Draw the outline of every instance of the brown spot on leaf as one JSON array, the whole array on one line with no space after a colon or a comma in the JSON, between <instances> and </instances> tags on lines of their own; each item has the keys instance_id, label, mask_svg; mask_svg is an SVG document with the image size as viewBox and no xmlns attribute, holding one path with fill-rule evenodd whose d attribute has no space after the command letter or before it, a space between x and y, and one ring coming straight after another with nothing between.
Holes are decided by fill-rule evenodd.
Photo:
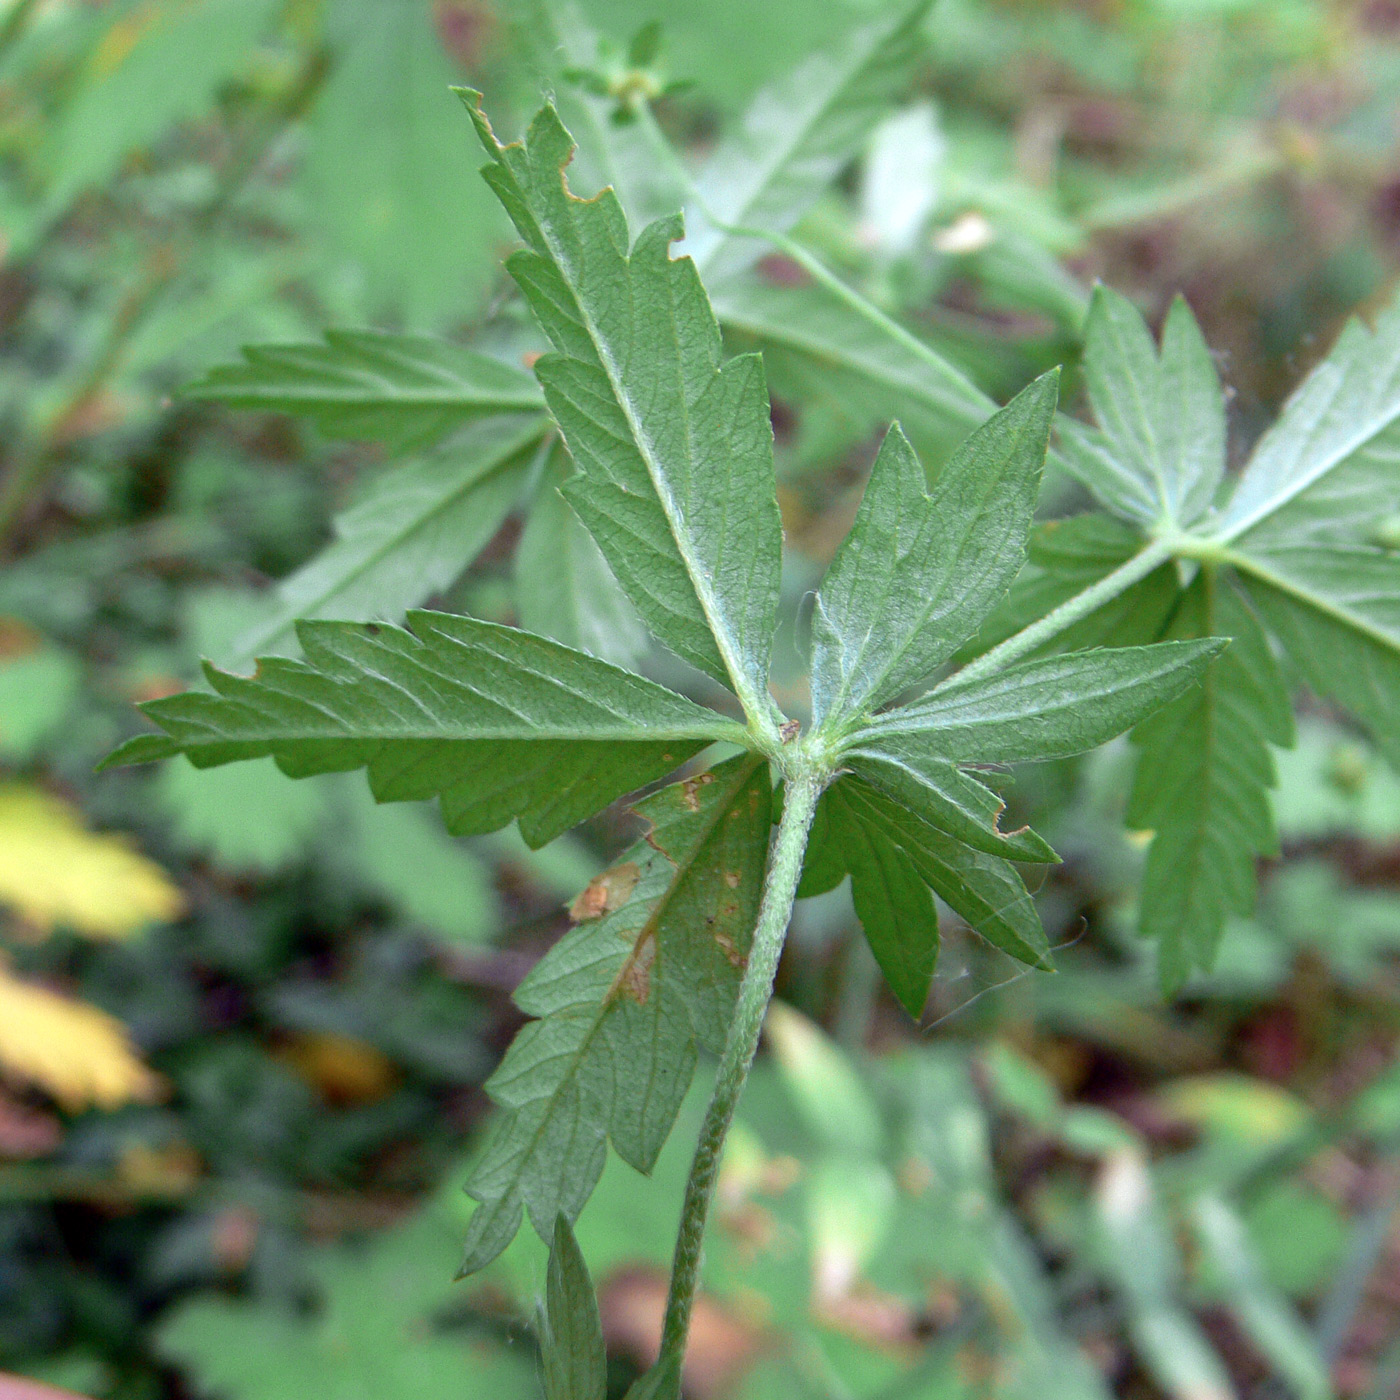
<instances>
[{"instance_id":1,"label":"brown spot on leaf","mask_svg":"<svg viewBox=\"0 0 1400 1400\"><path fill-rule=\"evenodd\" d=\"M727 960L732 966L742 969L745 965L746 959L733 940L727 933L721 930L714 930L714 937L717 945Z\"/></svg>"},{"instance_id":2,"label":"brown spot on leaf","mask_svg":"<svg viewBox=\"0 0 1400 1400\"><path fill-rule=\"evenodd\" d=\"M617 990L635 1000L638 1004L645 1005L649 995L651 970L656 956L656 941L650 927L637 945L633 953L629 955L618 975L615 986Z\"/></svg>"},{"instance_id":3,"label":"brown spot on leaf","mask_svg":"<svg viewBox=\"0 0 1400 1400\"><path fill-rule=\"evenodd\" d=\"M576 923L598 918L620 907L630 895L640 878L640 869L635 862L625 861L596 875L569 906L569 918Z\"/></svg>"},{"instance_id":4,"label":"brown spot on leaf","mask_svg":"<svg viewBox=\"0 0 1400 1400\"><path fill-rule=\"evenodd\" d=\"M723 879L730 889L737 889L740 883L741 878L739 872L727 871L723 875Z\"/></svg>"},{"instance_id":5,"label":"brown spot on leaf","mask_svg":"<svg viewBox=\"0 0 1400 1400\"><path fill-rule=\"evenodd\" d=\"M700 808L699 795L700 789L714 781L713 773L704 773L697 776L685 779L680 783L682 800L690 812L698 812Z\"/></svg>"}]
</instances>

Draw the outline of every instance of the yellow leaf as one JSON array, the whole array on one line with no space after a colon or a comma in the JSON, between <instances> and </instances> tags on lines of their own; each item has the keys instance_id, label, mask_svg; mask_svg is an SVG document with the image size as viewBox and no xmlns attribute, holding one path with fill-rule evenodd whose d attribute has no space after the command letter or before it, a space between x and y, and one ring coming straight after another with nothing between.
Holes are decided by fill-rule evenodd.
<instances>
[{"instance_id":1,"label":"yellow leaf","mask_svg":"<svg viewBox=\"0 0 1400 1400\"><path fill-rule=\"evenodd\" d=\"M147 1101L157 1096L161 1080L137 1058L121 1023L95 1007L15 978L0 962L0 1069L13 1079L43 1088L71 1112L92 1106L111 1109L133 1100Z\"/></svg>"},{"instance_id":2,"label":"yellow leaf","mask_svg":"<svg viewBox=\"0 0 1400 1400\"><path fill-rule=\"evenodd\" d=\"M43 792L20 785L0 786L0 903L11 905L24 922L44 933L61 924L91 938L122 938L153 921L168 921L181 914L182 897L161 868L135 851L123 836L89 833L72 807Z\"/></svg>"}]
</instances>

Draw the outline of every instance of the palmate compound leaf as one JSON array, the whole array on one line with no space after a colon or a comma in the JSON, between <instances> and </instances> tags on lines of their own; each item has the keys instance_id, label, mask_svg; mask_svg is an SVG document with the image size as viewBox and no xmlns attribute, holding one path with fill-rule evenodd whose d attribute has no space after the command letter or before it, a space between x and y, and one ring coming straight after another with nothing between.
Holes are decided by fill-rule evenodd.
<instances>
[{"instance_id":1,"label":"palmate compound leaf","mask_svg":"<svg viewBox=\"0 0 1400 1400\"><path fill-rule=\"evenodd\" d=\"M198 768L269 755L292 777L365 767L377 801L439 798L447 829L458 835L494 831L516 818L528 843L541 846L621 795L665 775L715 739L744 741L743 728L648 680L533 634L448 614L413 612L409 630L375 624L308 622L297 628L305 662L267 658L251 678L205 669L214 692L192 691L148 703L143 709L166 733L136 738L105 760L107 764L145 761L185 753Z\"/></svg>"},{"instance_id":2,"label":"palmate compound leaf","mask_svg":"<svg viewBox=\"0 0 1400 1400\"><path fill-rule=\"evenodd\" d=\"M1177 750L1149 742L1169 721L1165 714L1148 726L1138 809L1142 823L1156 831L1143 902L1143 930L1163 936L1162 970L1169 985L1210 962L1227 914L1252 902L1254 857L1274 846L1268 790L1274 779L1268 745L1292 742L1288 697L1262 626L1274 635L1307 683L1353 712L1397 765L1400 755L1400 563L1382 528L1400 504L1395 463L1400 446L1400 306L1398 302L1378 316L1373 330L1352 321L1327 357L1306 377L1257 446L1225 503L1196 522L1182 552L1206 562L1215 575L1184 596L1177 585L1169 611L1173 635L1234 634L1236 646L1214 665L1195 704L1185 699L1172 709L1183 738ZM1141 401L1151 340L1127 304L1103 294L1119 325L1115 340L1104 340L1101 394L1130 426L1098 436L1098 469L1080 475L1110 509L1143 527L1148 514L1113 484L1145 479L1131 426L1133 405ZM1178 328L1178 359L1196 365L1194 399L1178 392L1183 424L1193 401L1214 456L1217 426L1213 397L1207 397L1199 345ZM1152 586L1152 605L1135 613L1138 621L1156 613L1163 575L1160 569L1136 591ZM1173 784L1181 800L1148 802L1158 777ZM1212 474L1198 455L1200 495ZM1164 335L1161 366L1171 357L1170 336ZM1113 607L1129 621L1124 594Z\"/></svg>"},{"instance_id":3,"label":"palmate compound leaf","mask_svg":"<svg viewBox=\"0 0 1400 1400\"><path fill-rule=\"evenodd\" d=\"M393 451L416 450L437 442L468 423L499 415L537 415L544 406L537 384L523 367L439 339L366 330L327 330L323 344L268 344L243 347L244 363L214 367L184 389L185 395L244 409L283 412L308 418L326 437L377 440Z\"/></svg>"},{"instance_id":4,"label":"palmate compound leaf","mask_svg":"<svg viewBox=\"0 0 1400 1400\"><path fill-rule=\"evenodd\" d=\"M500 145L473 94L462 94L490 160L483 172L526 244L507 264L555 350L536 362L535 371L579 471L564 487L565 496L592 533L616 578L654 634L677 654L737 693L751 717L775 718L766 680L779 590L781 529L776 499L769 406L760 358L750 355L723 361L719 329L691 260L669 257L669 245L683 233L679 218L660 219L644 229L632 246L618 197L607 188L588 201L572 195L563 175L574 145L551 105L539 111L522 143Z\"/></svg>"},{"instance_id":5,"label":"palmate compound leaf","mask_svg":"<svg viewBox=\"0 0 1400 1400\"><path fill-rule=\"evenodd\" d=\"M1033 905L1011 861L1054 861L1054 852L1028 829L1003 833L998 825L1002 802L957 764L1055 758L1087 750L1123 731L1191 686L1225 643L1211 640L1071 654L1035 661L960 686L955 677L915 704L879 716L852 737L844 760L848 773L824 796L802 893L816 893L851 874L853 900L872 948L902 1004L917 1018L925 1002L937 952L937 925L928 891L936 893L988 942L1032 966L1049 967L1049 951Z\"/></svg>"},{"instance_id":6,"label":"palmate compound leaf","mask_svg":"<svg viewBox=\"0 0 1400 1400\"><path fill-rule=\"evenodd\" d=\"M665 788L638 805L637 812L652 825L648 836L574 902L579 924L532 971L515 994L518 1006L536 1019L519 1034L487 1088L504 1111L466 1187L480 1203L469 1228L463 1272L481 1268L505 1248L519 1227L523 1210L546 1238L559 1214L572 1220L587 1199L603 1167L607 1142L637 1170L650 1171L693 1074L698 1047L721 1049L756 917L772 816L767 765L747 755Z\"/></svg>"},{"instance_id":7,"label":"palmate compound leaf","mask_svg":"<svg viewBox=\"0 0 1400 1400\"><path fill-rule=\"evenodd\" d=\"M1057 373L1042 377L974 432L949 460L929 493L923 468L897 426L884 440L853 527L834 557L819 590L814 607L812 685L814 724L838 724L856 718L924 680L956 651L1005 593L1022 565L1056 400Z\"/></svg>"},{"instance_id":8,"label":"palmate compound leaf","mask_svg":"<svg viewBox=\"0 0 1400 1400\"><path fill-rule=\"evenodd\" d=\"M1056 758L1089 749L1122 732L1187 689L1225 643L1213 641L1088 651L1026 662L987 676L945 679L919 701L872 716L873 707L922 679L953 654L1002 598L1021 563L1054 403L1054 381L1040 381L976 432L950 460L930 496L919 461L896 428L886 438L852 528L821 584L814 613L813 709L840 747L845 774L822 798L801 893L819 893L850 873L855 907L878 960L906 1010L920 1014L937 954L937 923L930 891L938 894L990 942L1033 966L1049 966L1048 948L1033 905L1011 861L1054 861L1054 852L1030 830L1001 831L1002 800L958 765Z\"/></svg>"}]
</instances>

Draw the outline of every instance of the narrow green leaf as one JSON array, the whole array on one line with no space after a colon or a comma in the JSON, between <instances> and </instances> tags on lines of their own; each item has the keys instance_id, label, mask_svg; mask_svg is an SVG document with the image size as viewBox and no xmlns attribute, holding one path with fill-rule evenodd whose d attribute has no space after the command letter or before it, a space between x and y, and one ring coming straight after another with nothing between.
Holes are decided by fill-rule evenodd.
<instances>
[{"instance_id":1,"label":"narrow green leaf","mask_svg":"<svg viewBox=\"0 0 1400 1400\"><path fill-rule=\"evenodd\" d=\"M1167 520L1181 526L1192 524L1209 509L1222 478L1225 461L1225 422L1223 394L1209 351L1188 305L1178 297L1165 323L1160 356L1140 315L1129 300L1101 285L1095 291L1086 325L1085 374L1099 428L1093 429L1066 419L1059 426L1067 466L1105 505L1126 518L1146 524Z\"/></svg>"},{"instance_id":2,"label":"narrow green leaf","mask_svg":"<svg viewBox=\"0 0 1400 1400\"><path fill-rule=\"evenodd\" d=\"M685 248L706 275L717 283L740 272L767 251L763 242L725 233L718 225L743 225L784 233L802 217L858 151L908 76L924 44L921 28L931 0L887 6L826 49L812 55L755 98L738 133L721 144L697 178L697 209L687 213L691 231Z\"/></svg>"},{"instance_id":3,"label":"narrow green leaf","mask_svg":"<svg viewBox=\"0 0 1400 1400\"><path fill-rule=\"evenodd\" d=\"M544 405L534 378L523 368L443 340L367 330L327 330L324 344L254 345L243 347L244 363L214 367L184 389L185 396L216 401L235 408L283 412L307 417L328 437L376 440L395 451L418 449L440 441L457 428L481 418L503 414L537 414Z\"/></svg>"},{"instance_id":4,"label":"narrow green leaf","mask_svg":"<svg viewBox=\"0 0 1400 1400\"><path fill-rule=\"evenodd\" d=\"M541 481L516 551L515 570L520 623L523 627L619 665L630 665L644 650L648 642L643 624L617 583L596 544L558 490L572 468L561 445L556 445Z\"/></svg>"},{"instance_id":5,"label":"narrow green leaf","mask_svg":"<svg viewBox=\"0 0 1400 1400\"><path fill-rule=\"evenodd\" d=\"M239 638L230 653L219 658L225 665L239 669L255 656L295 652L295 624L300 619L400 620L406 611L451 585L493 536L519 496L527 469L545 429L545 420L493 419L468 427L450 447L428 459L393 469L380 478L360 501L334 519L336 540L279 584L268 615Z\"/></svg>"},{"instance_id":6,"label":"narrow green leaf","mask_svg":"<svg viewBox=\"0 0 1400 1400\"><path fill-rule=\"evenodd\" d=\"M524 142L502 147L474 98L467 104L491 163L483 171L528 246L507 262L556 350L534 366L579 471L564 492L597 541L616 577L656 636L682 657L737 692L750 715L773 716L766 680L779 585L781 543L767 394L758 357L722 360L719 329L691 260L669 257L669 245L682 234L679 219L660 219L645 229L629 252L626 222L616 196L606 188L590 201L573 196L562 175L573 145L552 107L540 110Z\"/></svg>"},{"instance_id":7,"label":"narrow green leaf","mask_svg":"<svg viewBox=\"0 0 1400 1400\"><path fill-rule=\"evenodd\" d=\"M923 469L900 431L892 429L880 451L853 527L835 555L818 592L813 617L814 654L812 676L814 723L833 723L864 713L924 679L966 639L1004 594L1022 565L1056 398L1057 374L1041 377L969 438L942 470L931 492L925 493Z\"/></svg>"},{"instance_id":8,"label":"narrow green leaf","mask_svg":"<svg viewBox=\"0 0 1400 1400\"><path fill-rule=\"evenodd\" d=\"M550 1252L546 1286L546 1310L541 1331L541 1349L546 1400L605 1400L607 1388L605 1347L594 1286L568 1220L561 1214L556 1219Z\"/></svg>"},{"instance_id":9,"label":"narrow green leaf","mask_svg":"<svg viewBox=\"0 0 1400 1400\"><path fill-rule=\"evenodd\" d=\"M1319 694L1333 698L1352 712L1371 732L1378 746L1391 762L1400 767L1400 556L1380 549L1302 541L1294 547L1277 546L1235 555L1248 595L1310 686Z\"/></svg>"},{"instance_id":10,"label":"narrow green leaf","mask_svg":"<svg viewBox=\"0 0 1400 1400\"><path fill-rule=\"evenodd\" d=\"M1014 860L1051 864L1059 860L1049 845L1028 828L1003 832L999 822L1006 805L999 795L947 759L900 744L898 736L889 742L851 749L845 762L851 771L899 802L915 815L975 849Z\"/></svg>"},{"instance_id":11,"label":"narrow green leaf","mask_svg":"<svg viewBox=\"0 0 1400 1400\"><path fill-rule=\"evenodd\" d=\"M527 842L540 846L621 795L664 775L717 737L743 742L743 729L656 684L543 638L496 625L444 614L415 612L408 618L413 631L375 624L302 623L297 630L307 660L267 659L252 678L206 669L214 693L192 691L148 703L143 709L198 768L271 754L291 777L365 767L377 801L440 798L444 822L455 835L495 830L517 817Z\"/></svg>"},{"instance_id":12,"label":"narrow green leaf","mask_svg":"<svg viewBox=\"0 0 1400 1400\"><path fill-rule=\"evenodd\" d=\"M1225 540L1249 541L1252 547L1309 540L1363 543L1376 523L1395 512L1394 454L1400 445L1400 302L1395 302L1378 318L1373 332L1357 321L1350 322L1327 357L1310 373L1288 401L1277 422L1262 436L1223 512L1220 535Z\"/></svg>"},{"instance_id":13,"label":"narrow green leaf","mask_svg":"<svg viewBox=\"0 0 1400 1400\"><path fill-rule=\"evenodd\" d=\"M1227 643L1219 638L1159 643L1151 646L1068 653L1025 663L960 686L955 676L920 701L879 716L855 737L862 747L907 762L934 759L963 763L1013 762L1064 757L1089 750L1126 731L1194 685Z\"/></svg>"},{"instance_id":14,"label":"narrow green leaf","mask_svg":"<svg viewBox=\"0 0 1400 1400\"><path fill-rule=\"evenodd\" d=\"M896 998L913 1019L920 1019L928 999L939 947L937 911L927 882L909 856L874 825L860 821L847 806L840 785L832 795L830 820L835 822L844 860L851 877L853 904L874 956Z\"/></svg>"},{"instance_id":15,"label":"narrow green leaf","mask_svg":"<svg viewBox=\"0 0 1400 1400\"><path fill-rule=\"evenodd\" d=\"M852 846L846 828L848 822L858 823L878 839L898 849L922 880L982 938L1019 960L1047 970L1051 965L1048 943L1033 902L1015 868L1006 859L971 848L918 817L904 805L856 775L840 778L824 795L813 830L800 894L805 897L833 887L851 868L847 853Z\"/></svg>"},{"instance_id":16,"label":"narrow green leaf","mask_svg":"<svg viewBox=\"0 0 1400 1400\"><path fill-rule=\"evenodd\" d=\"M480 1203L469 1228L464 1273L484 1266L510 1242L526 1209L542 1235L559 1213L573 1219L586 1201L603 1167L607 1140L637 1170L650 1171L692 1077L698 1044L717 1051L723 1043L758 908L772 807L766 764L745 756L661 790L636 808L652 825L651 834L574 902L581 921L532 971L515 994L518 1006L536 1019L520 1033L487 1088L504 1112L466 1188Z\"/></svg>"},{"instance_id":17,"label":"narrow green leaf","mask_svg":"<svg viewBox=\"0 0 1400 1400\"><path fill-rule=\"evenodd\" d=\"M1141 752L1128 807L1128 823L1155 832L1143 876L1140 923L1144 935L1158 939L1161 974L1165 985L1178 986L1195 967L1209 967L1228 914L1249 912L1255 896L1255 857L1277 849L1268 791L1276 777L1269 745L1292 743L1291 700L1260 624L1227 580L1204 571L1183 597L1170 632L1177 638L1215 634L1232 638L1230 647L1209 665L1200 684L1140 725L1132 737Z\"/></svg>"}]
</instances>

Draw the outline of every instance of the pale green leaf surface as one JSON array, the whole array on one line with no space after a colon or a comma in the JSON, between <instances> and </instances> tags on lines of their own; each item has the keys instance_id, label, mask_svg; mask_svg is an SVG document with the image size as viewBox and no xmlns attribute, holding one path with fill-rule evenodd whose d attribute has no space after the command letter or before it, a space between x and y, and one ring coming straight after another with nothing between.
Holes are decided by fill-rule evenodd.
<instances>
[{"instance_id":1,"label":"pale green leaf surface","mask_svg":"<svg viewBox=\"0 0 1400 1400\"><path fill-rule=\"evenodd\" d=\"M955 676L915 703L880 715L855 737L861 746L907 762L934 759L964 763L987 763L1059 758L1087 751L1127 730L1198 682L1210 661L1226 646L1221 640L1203 639L1160 643L1144 647L1107 649L1061 654L1022 664L961 685Z\"/></svg>"},{"instance_id":2,"label":"pale green leaf surface","mask_svg":"<svg viewBox=\"0 0 1400 1400\"><path fill-rule=\"evenodd\" d=\"M1327 357L1315 367L1290 398L1279 417L1259 441L1224 510L1219 535L1248 551L1271 544L1322 540L1366 543L1377 522L1396 512L1396 464L1400 446L1400 303L1393 304L1377 318L1374 331L1355 320L1349 323Z\"/></svg>"},{"instance_id":3,"label":"pale green leaf surface","mask_svg":"<svg viewBox=\"0 0 1400 1400\"><path fill-rule=\"evenodd\" d=\"M377 801L440 798L445 823L455 835L493 831L518 816L526 841L539 846L624 793L664 775L713 740L743 738L740 727L651 682L532 634L447 614L410 613L412 632L379 624L304 623L297 629L307 661L268 658L253 678L206 670L215 693L192 691L148 703L144 712L165 730L170 745L201 768L271 754L291 777L365 767ZM136 754L156 757L147 743ZM108 762L128 761L121 749Z\"/></svg>"},{"instance_id":4,"label":"pale green leaf surface","mask_svg":"<svg viewBox=\"0 0 1400 1400\"><path fill-rule=\"evenodd\" d=\"M1052 863L1059 860L1051 848L1029 828L1003 832L999 821L1006 805L1000 796L951 761L917 745L901 744L899 735L888 740L852 749L844 762L849 769L924 820L975 849L1015 860L1037 863Z\"/></svg>"},{"instance_id":5,"label":"pale green leaf surface","mask_svg":"<svg viewBox=\"0 0 1400 1400\"><path fill-rule=\"evenodd\" d=\"M560 446L545 471L517 547L515 566L519 614L522 627L620 665L632 664L648 645L644 626L614 578L594 540L558 491L571 468Z\"/></svg>"},{"instance_id":6,"label":"pale green leaf surface","mask_svg":"<svg viewBox=\"0 0 1400 1400\"><path fill-rule=\"evenodd\" d=\"M776 500L767 394L757 356L723 361L719 329L691 260L669 256L669 244L681 235L679 220L660 220L645 229L629 252L626 222L615 194L606 189L589 201L574 197L562 176L573 144L551 106L538 113L524 142L501 147L475 101L468 106L491 162L483 172L528 246L507 263L557 352L539 359L535 370L579 470L564 492L598 543L614 574L651 629L672 650L739 694L750 714L771 714L766 678L779 588L781 529Z\"/></svg>"},{"instance_id":7,"label":"pale green leaf surface","mask_svg":"<svg viewBox=\"0 0 1400 1400\"><path fill-rule=\"evenodd\" d=\"M214 367L184 389L185 396L216 401L235 408L291 413L309 419L327 437L377 440L395 452L426 447L473 420L500 414L537 413L544 403L533 377L523 368L444 340L367 330L327 330L323 344L266 344L243 346L244 363Z\"/></svg>"},{"instance_id":8,"label":"pale green leaf surface","mask_svg":"<svg viewBox=\"0 0 1400 1400\"><path fill-rule=\"evenodd\" d=\"M1102 286L1096 288L1086 326L1085 375L1098 424L1097 430L1066 419L1059 426L1066 465L1095 496L1121 516L1146 524L1168 519L1180 526L1192 524L1210 508L1225 466L1225 414L1220 382L1207 347L1188 305L1178 297L1164 325L1160 356L1139 313L1126 298Z\"/></svg>"},{"instance_id":9,"label":"pale green leaf surface","mask_svg":"<svg viewBox=\"0 0 1400 1400\"><path fill-rule=\"evenodd\" d=\"M888 5L825 49L809 56L789 73L756 96L738 132L721 144L697 178L697 208L686 215L691 231L684 249L716 284L744 270L767 250L762 241L726 233L719 225L742 225L784 233L800 219L855 155L908 76L924 43L921 28L930 0Z\"/></svg>"},{"instance_id":10,"label":"pale green leaf surface","mask_svg":"<svg viewBox=\"0 0 1400 1400\"><path fill-rule=\"evenodd\" d=\"M541 1329L542 1370L546 1400L605 1400L607 1385L607 1363L596 1295L583 1257L566 1218L561 1214L555 1224L546 1280L546 1308Z\"/></svg>"},{"instance_id":11,"label":"pale green leaf surface","mask_svg":"<svg viewBox=\"0 0 1400 1400\"><path fill-rule=\"evenodd\" d=\"M1144 935L1160 940L1159 961L1164 984L1178 986L1193 968L1211 964L1227 915L1248 912L1254 901L1256 857L1277 848L1268 790L1276 778L1270 743L1287 746L1292 740L1291 700L1259 622L1227 580L1201 575L1183 597L1170 633L1179 637L1214 635L1232 638L1230 647L1210 664L1200 684L1138 726L1133 736L1140 755L1128 809L1128 823L1155 832L1142 880L1140 925Z\"/></svg>"},{"instance_id":12,"label":"pale green leaf surface","mask_svg":"<svg viewBox=\"0 0 1400 1400\"><path fill-rule=\"evenodd\" d=\"M757 912L772 808L766 766L743 757L664 789L637 806L653 830L613 871L613 879L636 876L620 906L609 897L600 917L585 919L536 966L515 994L518 1006L536 1019L519 1034L487 1087L504 1112L466 1187L480 1203L469 1226L464 1272L481 1268L503 1249L518 1230L523 1209L543 1236L560 1213L572 1220L588 1198L605 1162L607 1140L636 1169L649 1171L669 1131L694 1070L698 1043L717 1051L722 1045Z\"/></svg>"},{"instance_id":13,"label":"pale green leaf surface","mask_svg":"<svg viewBox=\"0 0 1400 1400\"><path fill-rule=\"evenodd\" d=\"M304 171L306 208L329 254L327 273L343 284L347 272L361 288L356 320L379 320L387 310L411 329L437 329L475 310L498 273L497 245L506 230L488 194L471 177L471 162L449 86L461 76L443 47L430 6L377 0L336 0L324 18L336 59L306 123Z\"/></svg>"},{"instance_id":14,"label":"pale green leaf surface","mask_svg":"<svg viewBox=\"0 0 1400 1400\"><path fill-rule=\"evenodd\" d=\"M256 656L294 653L298 619L400 620L405 612L453 583L491 539L519 496L528 466L543 429L543 423L497 418L467 427L453 444L430 458L395 468L376 481L361 500L335 518L336 540L279 584L266 617L242 634L220 660L235 668Z\"/></svg>"},{"instance_id":15,"label":"pale green leaf surface","mask_svg":"<svg viewBox=\"0 0 1400 1400\"><path fill-rule=\"evenodd\" d=\"M1022 565L1055 403L1057 376L1052 373L1037 381L980 428L954 453L927 494L923 469L900 431L892 429L881 449L852 529L835 555L818 592L813 615L812 707L815 723L837 722L862 714L924 679L966 640L1005 593Z\"/></svg>"}]
</instances>

